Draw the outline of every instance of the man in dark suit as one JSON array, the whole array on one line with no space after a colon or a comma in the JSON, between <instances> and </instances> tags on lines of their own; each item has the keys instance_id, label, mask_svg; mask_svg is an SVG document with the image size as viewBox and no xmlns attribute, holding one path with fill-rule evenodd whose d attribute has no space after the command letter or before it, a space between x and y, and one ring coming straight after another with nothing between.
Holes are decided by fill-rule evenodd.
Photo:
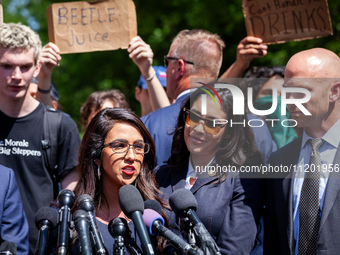
<instances>
[{"instance_id":1,"label":"man in dark suit","mask_svg":"<svg viewBox=\"0 0 340 255\"><path fill-rule=\"evenodd\" d=\"M167 68L167 94L169 98L176 101L174 104L157 110L143 117L142 120L150 133L155 143L156 149L156 161L157 165L161 165L170 158L173 134L182 103L188 98L191 89L202 85L195 82L191 78L206 79L206 83L211 78L216 78L218 76L222 62L222 51L225 45L221 38L217 35L204 30L183 30L175 37L165 58L165 64ZM256 144L263 157L264 162L268 159L270 153L276 150L275 142L272 139L268 128L265 127L261 128L254 128L255 138ZM248 116L253 119L258 117Z\"/></svg>"},{"instance_id":2,"label":"man in dark suit","mask_svg":"<svg viewBox=\"0 0 340 255\"><path fill-rule=\"evenodd\" d=\"M165 64L167 68L167 94L170 99L174 99L177 101L170 106L159 109L143 117L142 120L153 138L156 146L156 159L157 165L161 165L165 161L167 161L171 154L172 135L177 119L181 107L181 103L189 96L190 88L201 86L200 84L190 83L190 78L202 78L217 77L222 63L222 50L226 46L219 36L204 30L183 30L175 37L171 45L168 53L165 57Z\"/></svg>"},{"instance_id":3,"label":"man in dark suit","mask_svg":"<svg viewBox=\"0 0 340 255\"><path fill-rule=\"evenodd\" d=\"M266 183L266 201L265 224L264 254L293 254L297 255L330 254L338 254L340 250L340 223L339 219L340 205L339 193L340 189L339 169L340 165L340 152L339 148L340 136L340 60L337 55L326 49L316 48L298 53L291 58L286 67L285 76L286 80L284 86L305 88L310 92L311 96L310 100L302 105L312 115L304 115L303 110L292 104L288 106L291 116L296 120L298 127L304 128L303 135L272 154L268 162L269 166L287 166L292 170L284 176L269 176ZM292 98L302 98L300 93L290 93Z\"/></svg>"},{"instance_id":4,"label":"man in dark suit","mask_svg":"<svg viewBox=\"0 0 340 255\"><path fill-rule=\"evenodd\" d=\"M14 172L10 169L1 165L0 166L0 244L4 241L13 242L17 247L17 255L27 255L29 250L28 239L28 223L23 208L22 201L20 195L19 189L16 182Z\"/></svg>"}]
</instances>

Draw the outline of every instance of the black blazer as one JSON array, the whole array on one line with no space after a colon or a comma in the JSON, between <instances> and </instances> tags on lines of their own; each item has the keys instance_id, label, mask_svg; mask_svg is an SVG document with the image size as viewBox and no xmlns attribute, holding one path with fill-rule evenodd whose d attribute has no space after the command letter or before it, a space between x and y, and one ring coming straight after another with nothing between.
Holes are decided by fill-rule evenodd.
<instances>
[{"instance_id":1,"label":"black blazer","mask_svg":"<svg viewBox=\"0 0 340 255\"><path fill-rule=\"evenodd\" d=\"M293 222L293 177L294 175L293 166L297 165L302 141L302 135L293 141L272 154L268 162L271 165L282 166L280 165L291 167L291 171L281 178L268 178L266 181L266 203L264 227L264 254L294 254L295 245L294 245ZM340 172L336 173L334 172L330 174L326 188L322 214L320 224L317 247L317 254L339 254L340 250ZM340 168L340 151L338 148L333 164L337 164L337 167Z\"/></svg>"},{"instance_id":2,"label":"black blazer","mask_svg":"<svg viewBox=\"0 0 340 255\"><path fill-rule=\"evenodd\" d=\"M222 254L249 254L253 248L257 232L257 224L261 216L262 210L261 197L262 199L262 191L261 180L249 180L231 177L222 182L217 184L217 178L213 178L206 175L206 178L199 177L191 189L198 203L197 214L220 248ZM166 165L156 168L156 178L159 184L159 188L162 193L161 197L167 201L169 197L175 190L185 187L185 181L188 167L188 163L182 167L177 169L172 169ZM179 219L171 212L168 219L170 228L175 232L179 231Z\"/></svg>"}]
</instances>

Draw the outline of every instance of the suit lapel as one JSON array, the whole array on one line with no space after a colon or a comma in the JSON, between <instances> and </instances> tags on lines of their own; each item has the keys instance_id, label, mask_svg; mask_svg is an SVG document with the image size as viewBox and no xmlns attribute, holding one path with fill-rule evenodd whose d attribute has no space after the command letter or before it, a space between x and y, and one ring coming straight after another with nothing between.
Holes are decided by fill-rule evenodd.
<instances>
[{"instance_id":1,"label":"suit lapel","mask_svg":"<svg viewBox=\"0 0 340 255\"><path fill-rule=\"evenodd\" d=\"M187 173L188 169L188 164L186 164L180 168L174 169L171 170L171 180L172 192L173 192L181 188L185 188L186 178Z\"/></svg>"},{"instance_id":2,"label":"suit lapel","mask_svg":"<svg viewBox=\"0 0 340 255\"><path fill-rule=\"evenodd\" d=\"M185 188L186 183L186 179L188 168L188 164L187 164L182 167L177 169L172 169L171 173L171 177L172 181L171 180L172 192L173 192L181 188ZM218 179L217 177L213 177L209 176L206 172L203 172L197 180L190 190L194 193L203 186Z\"/></svg>"},{"instance_id":3,"label":"suit lapel","mask_svg":"<svg viewBox=\"0 0 340 255\"><path fill-rule=\"evenodd\" d=\"M326 188L324 201L320 225L320 233L321 231L323 226L331 210L340 190L340 173L338 172L334 172L334 171L330 173L328 181ZM338 145L338 149L337 151L333 162L333 166L337 165L339 168L340 160L340 148Z\"/></svg>"},{"instance_id":4,"label":"suit lapel","mask_svg":"<svg viewBox=\"0 0 340 255\"><path fill-rule=\"evenodd\" d=\"M190 190L191 190L193 194L199 189L203 186L209 183L216 181L219 178L215 177L211 177L205 172L200 175L200 176L196 181Z\"/></svg>"}]
</instances>

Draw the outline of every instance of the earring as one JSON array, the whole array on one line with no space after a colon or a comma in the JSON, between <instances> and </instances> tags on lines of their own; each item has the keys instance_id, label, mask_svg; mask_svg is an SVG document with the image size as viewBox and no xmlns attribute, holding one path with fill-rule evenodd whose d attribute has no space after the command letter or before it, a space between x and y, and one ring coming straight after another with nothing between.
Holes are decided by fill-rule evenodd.
<instances>
[{"instance_id":1,"label":"earring","mask_svg":"<svg viewBox=\"0 0 340 255\"><path fill-rule=\"evenodd\" d=\"M98 166L97 171L99 181L100 180L101 176L100 166Z\"/></svg>"}]
</instances>

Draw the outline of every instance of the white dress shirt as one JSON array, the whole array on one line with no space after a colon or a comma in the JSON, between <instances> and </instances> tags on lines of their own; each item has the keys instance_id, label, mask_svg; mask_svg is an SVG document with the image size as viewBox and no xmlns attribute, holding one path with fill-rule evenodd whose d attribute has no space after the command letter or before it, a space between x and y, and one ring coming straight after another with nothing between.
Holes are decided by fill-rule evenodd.
<instances>
[{"instance_id":1,"label":"white dress shirt","mask_svg":"<svg viewBox=\"0 0 340 255\"><path fill-rule=\"evenodd\" d=\"M304 130L303 133L299 159L294 177L293 184L293 212L294 234L294 239L295 249L294 254L298 255L298 248L299 226L299 209L300 197L302 186L304 179L305 170L309 167L309 163L310 157L312 150L311 145L308 141L308 139L313 139ZM319 150L321 157L321 162L322 166L321 170L320 185L319 195L320 203L320 219L321 219L324 197L330 171L332 166L334 169L333 163L340 141L340 120L338 120L327 132L322 138L324 140L324 144L319 148ZM327 169L324 172L323 169Z\"/></svg>"}]
</instances>

